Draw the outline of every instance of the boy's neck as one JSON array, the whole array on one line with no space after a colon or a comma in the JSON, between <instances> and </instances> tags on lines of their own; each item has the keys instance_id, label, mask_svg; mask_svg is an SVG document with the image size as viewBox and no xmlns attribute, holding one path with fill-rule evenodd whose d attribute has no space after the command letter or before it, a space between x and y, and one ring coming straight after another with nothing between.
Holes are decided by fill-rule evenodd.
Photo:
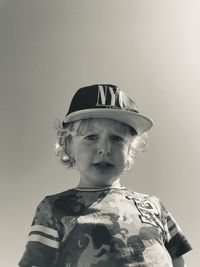
<instances>
[{"instance_id":1,"label":"boy's neck","mask_svg":"<svg viewBox=\"0 0 200 267\"><path fill-rule=\"evenodd\" d=\"M82 186L81 181L76 188L85 189L102 189L106 188L104 189L109 188L120 188L122 187L120 183L120 179L117 179L117 180L112 183L113 184L107 185L98 186L90 185L83 185Z\"/></svg>"}]
</instances>

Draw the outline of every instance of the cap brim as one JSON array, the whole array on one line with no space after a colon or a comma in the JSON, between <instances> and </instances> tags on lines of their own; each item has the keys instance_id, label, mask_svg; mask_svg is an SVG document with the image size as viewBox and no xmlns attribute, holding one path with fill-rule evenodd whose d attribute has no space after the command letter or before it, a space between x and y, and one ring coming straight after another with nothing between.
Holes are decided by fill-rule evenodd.
<instances>
[{"instance_id":1,"label":"cap brim","mask_svg":"<svg viewBox=\"0 0 200 267\"><path fill-rule=\"evenodd\" d=\"M67 115L63 121L63 123L67 123L78 120L82 119L95 118L103 118L115 120L127 124L132 127L136 130L138 134L141 134L149 130L153 125L153 121L149 118L145 116L140 113L132 112L132 111L113 109L106 109L108 110L102 109L87 109L83 110L80 110Z\"/></svg>"}]
</instances>

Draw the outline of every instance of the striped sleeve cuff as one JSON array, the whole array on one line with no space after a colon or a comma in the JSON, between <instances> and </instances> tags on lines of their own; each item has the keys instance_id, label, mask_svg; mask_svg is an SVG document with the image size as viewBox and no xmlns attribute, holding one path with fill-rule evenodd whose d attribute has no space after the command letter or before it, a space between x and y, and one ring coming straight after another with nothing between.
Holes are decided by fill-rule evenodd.
<instances>
[{"instance_id":1,"label":"striped sleeve cuff","mask_svg":"<svg viewBox=\"0 0 200 267\"><path fill-rule=\"evenodd\" d=\"M177 223L175 221L172 217L173 216L168 216L167 219L167 224L169 233L170 239L174 237L178 232L181 232L181 230Z\"/></svg>"},{"instance_id":2,"label":"striped sleeve cuff","mask_svg":"<svg viewBox=\"0 0 200 267\"><path fill-rule=\"evenodd\" d=\"M59 247L59 236L57 231L51 228L40 225L33 225L31 228L29 236L28 241L39 242L49 247L58 249Z\"/></svg>"}]
</instances>

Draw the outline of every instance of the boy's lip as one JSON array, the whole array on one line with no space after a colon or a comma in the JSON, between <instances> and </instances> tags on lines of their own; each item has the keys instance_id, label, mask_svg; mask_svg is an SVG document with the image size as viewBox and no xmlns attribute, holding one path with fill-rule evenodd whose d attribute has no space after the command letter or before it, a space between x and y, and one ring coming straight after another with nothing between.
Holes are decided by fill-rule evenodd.
<instances>
[{"instance_id":1,"label":"boy's lip","mask_svg":"<svg viewBox=\"0 0 200 267\"><path fill-rule=\"evenodd\" d=\"M114 165L112 163L105 161L101 161L99 162L93 163L94 166L102 170L107 170L113 167Z\"/></svg>"}]
</instances>

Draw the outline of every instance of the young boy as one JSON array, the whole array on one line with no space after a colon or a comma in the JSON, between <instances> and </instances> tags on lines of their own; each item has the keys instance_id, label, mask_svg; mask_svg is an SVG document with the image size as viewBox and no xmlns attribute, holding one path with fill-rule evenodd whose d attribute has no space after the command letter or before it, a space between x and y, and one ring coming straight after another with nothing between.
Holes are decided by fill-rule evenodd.
<instances>
[{"instance_id":1,"label":"young boy","mask_svg":"<svg viewBox=\"0 0 200 267\"><path fill-rule=\"evenodd\" d=\"M18 266L29 267L109 267L151 267L161 267L186 266L183 259L182 255L189 251L191 247L173 218L157 197L138 193L126 188L120 184L120 177L122 173L130 168L134 158L147 142L147 132L153 125L152 120L141 114L134 103L124 92L114 85L100 84L86 87L79 89L73 98L68 112L58 132L58 137L56 145L56 154L66 166L73 168L79 171L80 179L77 187L58 194L46 197L38 206L31 228L25 253Z\"/></svg>"}]
</instances>

